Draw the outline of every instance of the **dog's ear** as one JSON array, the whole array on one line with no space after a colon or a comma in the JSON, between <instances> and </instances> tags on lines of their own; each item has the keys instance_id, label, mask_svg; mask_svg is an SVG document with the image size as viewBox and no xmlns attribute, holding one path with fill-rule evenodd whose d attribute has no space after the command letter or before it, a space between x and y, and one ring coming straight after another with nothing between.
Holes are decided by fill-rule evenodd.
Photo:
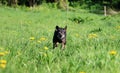
<instances>
[{"instance_id":1,"label":"dog's ear","mask_svg":"<svg viewBox=\"0 0 120 73\"><path fill-rule=\"evenodd\" d=\"M67 27L66 25L64 29L65 29L66 31Z\"/></svg>"},{"instance_id":2,"label":"dog's ear","mask_svg":"<svg viewBox=\"0 0 120 73\"><path fill-rule=\"evenodd\" d=\"M56 26L57 31L59 28L59 26Z\"/></svg>"}]
</instances>

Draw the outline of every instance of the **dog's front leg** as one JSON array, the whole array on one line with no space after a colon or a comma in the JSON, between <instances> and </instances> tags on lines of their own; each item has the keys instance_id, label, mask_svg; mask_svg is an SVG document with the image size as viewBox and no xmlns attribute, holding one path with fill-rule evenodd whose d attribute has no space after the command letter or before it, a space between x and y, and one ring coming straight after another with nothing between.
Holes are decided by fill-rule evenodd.
<instances>
[{"instance_id":1,"label":"dog's front leg","mask_svg":"<svg viewBox=\"0 0 120 73\"><path fill-rule=\"evenodd\" d=\"M65 43L62 43L62 49L65 49Z\"/></svg>"},{"instance_id":2,"label":"dog's front leg","mask_svg":"<svg viewBox=\"0 0 120 73\"><path fill-rule=\"evenodd\" d=\"M58 43L56 42L54 42L53 45L53 50L56 46L57 48Z\"/></svg>"}]
</instances>

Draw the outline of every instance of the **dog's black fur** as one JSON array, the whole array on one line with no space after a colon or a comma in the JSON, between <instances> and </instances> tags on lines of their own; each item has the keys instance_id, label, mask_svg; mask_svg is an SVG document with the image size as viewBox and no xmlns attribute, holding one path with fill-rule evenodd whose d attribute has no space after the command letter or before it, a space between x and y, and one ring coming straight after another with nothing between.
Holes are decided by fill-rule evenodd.
<instances>
[{"instance_id":1,"label":"dog's black fur","mask_svg":"<svg viewBox=\"0 0 120 73\"><path fill-rule=\"evenodd\" d=\"M66 34L67 26L66 26L63 28L62 28L58 26L56 26L53 38L53 48L57 47L58 43L61 43L62 45L62 49L64 49L66 44Z\"/></svg>"}]
</instances>

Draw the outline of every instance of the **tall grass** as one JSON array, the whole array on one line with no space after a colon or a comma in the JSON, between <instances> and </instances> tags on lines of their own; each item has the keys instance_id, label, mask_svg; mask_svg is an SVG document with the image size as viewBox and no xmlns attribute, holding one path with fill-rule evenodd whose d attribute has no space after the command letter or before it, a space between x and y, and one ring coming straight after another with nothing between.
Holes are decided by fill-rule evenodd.
<instances>
[{"instance_id":1,"label":"tall grass","mask_svg":"<svg viewBox=\"0 0 120 73\"><path fill-rule=\"evenodd\" d=\"M0 7L0 53L5 53L4 55L0 55L0 60L5 60L8 62L4 65L7 67L1 67L0 72L3 73L119 73L120 65L120 49L120 23L119 25L120 20L118 19L120 19L119 15L109 16L105 17L102 15L98 15L82 10L68 11L68 12L55 9L56 8L49 8L42 6L41 7L37 7L33 9L27 8L18 8ZM66 25L68 26L67 33L67 44L65 50L60 49L60 44L56 49L52 49L52 39L56 24L62 27ZM69 18L78 18L76 17L81 17L84 21L83 23L79 23L69 20ZM4 52L7 51L7 53Z\"/></svg>"}]
</instances>

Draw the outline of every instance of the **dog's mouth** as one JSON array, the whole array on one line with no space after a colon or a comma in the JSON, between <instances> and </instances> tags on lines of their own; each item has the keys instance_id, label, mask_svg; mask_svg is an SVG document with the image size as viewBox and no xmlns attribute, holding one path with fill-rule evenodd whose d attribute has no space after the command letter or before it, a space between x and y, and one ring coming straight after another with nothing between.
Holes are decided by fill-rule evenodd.
<instances>
[{"instance_id":1,"label":"dog's mouth","mask_svg":"<svg viewBox=\"0 0 120 73\"><path fill-rule=\"evenodd\" d=\"M58 35L57 37L62 40L63 39L65 38L65 35Z\"/></svg>"},{"instance_id":2,"label":"dog's mouth","mask_svg":"<svg viewBox=\"0 0 120 73\"><path fill-rule=\"evenodd\" d=\"M65 38L65 35L62 35L61 39Z\"/></svg>"}]
</instances>

